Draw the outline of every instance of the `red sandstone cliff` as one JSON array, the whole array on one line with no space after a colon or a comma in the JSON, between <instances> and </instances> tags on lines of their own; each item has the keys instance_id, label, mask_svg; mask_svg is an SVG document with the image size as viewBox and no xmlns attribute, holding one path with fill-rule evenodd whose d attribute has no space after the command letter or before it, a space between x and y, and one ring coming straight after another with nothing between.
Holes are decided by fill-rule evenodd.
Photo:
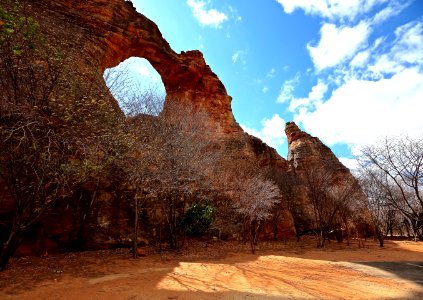
<instances>
[{"instance_id":1,"label":"red sandstone cliff","mask_svg":"<svg viewBox=\"0 0 423 300\"><path fill-rule=\"evenodd\" d=\"M29 14L34 16L51 43L55 45L65 53L67 62L72 66L72 72L66 75L69 81L76 82L82 87L94 81L99 85L106 87L102 76L105 68L113 67L128 58L134 56L147 59L160 74L167 94L164 111L173 102L178 102L205 110L210 116L215 138L227 155L229 163L239 160L263 167L271 167L281 173L288 172L295 173L306 161L325 165L341 170L348 171L334 155L329 148L322 144L319 139L302 132L294 123L288 123L286 129L289 145L288 162L274 150L259 139L244 133L232 114L231 99L221 81L206 63L200 51L192 51L175 53L163 38L157 26L145 16L135 11L129 3L122 0L92 0L88 1L74 0L26 0ZM100 198L102 208L95 211L93 245L124 243L122 236L128 236L128 217L120 205L118 196L109 191ZM110 92L103 97L109 98L111 106L118 107Z\"/></svg>"}]
</instances>

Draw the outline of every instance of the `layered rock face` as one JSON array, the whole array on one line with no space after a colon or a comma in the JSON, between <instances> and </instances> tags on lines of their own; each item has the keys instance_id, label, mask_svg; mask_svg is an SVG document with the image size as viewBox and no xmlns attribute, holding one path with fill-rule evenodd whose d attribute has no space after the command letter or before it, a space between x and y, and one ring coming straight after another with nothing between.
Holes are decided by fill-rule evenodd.
<instances>
[{"instance_id":1,"label":"layered rock face","mask_svg":"<svg viewBox=\"0 0 423 300\"><path fill-rule=\"evenodd\" d=\"M313 137L299 129L299 127L293 122L288 122L286 125L285 131L288 141L288 163L290 171L296 170L300 170L308 166L319 165L340 172L349 172L347 168L343 165L333 153L330 148L323 144L317 137Z\"/></svg>"},{"instance_id":2,"label":"layered rock face","mask_svg":"<svg viewBox=\"0 0 423 300\"><path fill-rule=\"evenodd\" d=\"M286 129L289 145L288 161L283 158L273 149L257 138L251 136L244 132L234 118L231 107L231 99L222 83L206 63L200 51L174 52L161 34L156 24L135 10L129 2L121 0L92 0L88 1L74 0L26 0L27 13L36 18L45 34L50 38L49 42L64 52L73 72L66 74L69 80L83 86L91 82L101 85L106 92L100 96L109 98L111 107L117 107L116 101L107 90L102 76L105 69L116 65L130 57L141 57L148 60L161 76L167 93L164 113L173 101L206 111L210 117L210 126L214 131L214 137L228 157L227 163L242 161L261 168L270 167L281 174L292 173L292 177L307 163L323 164L341 170L348 171L333 154L329 148L322 144L318 138L312 137L299 129L295 123L288 123ZM130 208L122 206L118 196L109 191L100 197L93 214L90 218L91 226L90 233L91 248L124 243L131 231ZM61 226L69 232L80 225L72 225L72 212L69 213L67 225ZM57 231L56 225L54 235L61 235Z\"/></svg>"}]
</instances>

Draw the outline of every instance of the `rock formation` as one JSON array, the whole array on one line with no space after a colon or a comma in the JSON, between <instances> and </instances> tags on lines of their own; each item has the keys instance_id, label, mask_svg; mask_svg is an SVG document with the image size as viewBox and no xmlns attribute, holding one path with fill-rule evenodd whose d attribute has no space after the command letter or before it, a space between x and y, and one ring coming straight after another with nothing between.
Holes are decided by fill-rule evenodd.
<instances>
[{"instance_id":1,"label":"rock formation","mask_svg":"<svg viewBox=\"0 0 423 300\"><path fill-rule=\"evenodd\" d=\"M216 129L215 133L216 139L237 140L239 145L243 145L246 156L259 160L261 165L274 164L282 168L286 168L286 161L277 154L275 150L243 132L233 115L231 105L232 98L228 95L224 86L217 76L206 63L200 51L189 51L178 54L173 51L167 42L162 36L156 24L143 15L135 11L129 2L121 0L97 0L93 1L63 0L52 1L46 0L28 0L29 14L37 16L37 20L52 42L60 48L74 67L74 76L76 81L81 82L87 81L87 74L96 77L97 85L105 85L102 75L106 68L113 67L130 57L139 57L147 59L160 75L166 90L166 100L164 110L173 102L180 102L206 111L214 124L209 124ZM112 105L117 106L116 102L110 94L106 93ZM93 73L93 69L98 70L97 74Z\"/></svg>"},{"instance_id":2,"label":"rock formation","mask_svg":"<svg viewBox=\"0 0 423 300\"><path fill-rule=\"evenodd\" d=\"M301 169L309 165L321 165L336 171L347 172L348 170L338 159L333 153L330 148L325 145L316 137L312 137L308 133L301 131L297 125L293 122L288 122L286 125L285 131L288 141L288 163L290 170Z\"/></svg>"},{"instance_id":3,"label":"rock formation","mask_svg":"<svg viewBox=\"0 0 423 300\"><path fill-rule=\"evenodd\" d=\"M113 67L130 57L139 57L147 59L161 76L167 95L167 101L183 101L205 109L213 118L221 124L223 132L241 131L233 116L231 109L231 98L226 92L224 85L205 62L202 53L198 51L189 51L178 54L173 51L161 34L156 24L141 14L137 13L129 2L121 0L97 0L93 1L63 0L54 1L44 0L29 1L34 11L40 18L40 23L45 24L44 28L65 47L71 47L79 49L73 58L77 63L80 69L93 66L99 69L101 75L106 68ZM72 32L73 38L68 38ZM69 49L63 49L67 54Z\"/></svg>"},{"instance_id":4,"label":"rock formation","mask_svg":"<svg viewBox=\"0 0 423 300\"><path fill-rule=\"evenodd\" d=\"M203 109L210 115L215 131L215 138L222 146L230 160L241 160L253 163L262 167L270 167L281 173L289 172L293 173L307 162L327 165L338 169L347 170L333 154L329 148L322 144L318 138L312 137L299 129L295 123L288 123L286 129L289 145L288 161L278 155L276 151L257 138L251 136L244 132L234 118L231 107L231 99L221 81L206 63L200 51L174 52L170 46L162 36L156 24L143 15L135 11L129 2L121 0L91 0L87 1L75 0L24 0L27 7L27 13L35 18L44 32L49 38L50 43L55 45L65 53L67 62L71 65L72 72L67 75L69 81L76 82L82 87L94 81L107 91L102 75L106 68L113 67L130 57L141 57L147 59L161 76L167 93L164 112L172 101ZM127 209L120 207L119 197L109 192L100 198L102 208L94 208L94 229L90 232L94 235L90 246L94 248L106 245L115 245L126 241L119 235L128 237L130 230ZM100 95L109 99L112 106L117 108L117 104L109 92ZM68 235L72 230L68 220ZM63 216L63 220L70 219Z\"/></svg>"}]
</instances>

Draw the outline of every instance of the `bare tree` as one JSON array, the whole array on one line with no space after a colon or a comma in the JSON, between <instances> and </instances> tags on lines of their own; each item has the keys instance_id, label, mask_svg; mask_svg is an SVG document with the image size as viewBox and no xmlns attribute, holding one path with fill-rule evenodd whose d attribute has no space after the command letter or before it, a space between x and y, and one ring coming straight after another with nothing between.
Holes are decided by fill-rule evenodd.
<instances>
[{"instance_id":1,"label":"bare tree","mask_svg":"<svg viewBox=\"0 0 423 300\"><path fill-rule=\"evenodd\" d=\"M127 165L130 181L136 190L135 197L135 208L144 195L154 193L156 200L154 206L160 210L163 217L160 223L164 223L167 231L170 248L178 248L182 245L184 232L181 221L184 215L188 202L198 195L198 191L211 188L207 174L209 167L216 162L216 152L210 152L205 155L212 146L211 131L205 127L209 119L208 114L201 110L195 110L190 106L181 104L177 101L167 104L167 111L157 116L149 116L139 113L132 117L128 117L128 124L135 144L131 147L130 161ZM136 242L138 215L136 208L134 245L136 249ZM136 101L143 102L145 98L140 98ZM140 107L144 105L134 105L131 107ZM155 95L153 101L159 98Z\"/></svg>"},{"instance_id":2,"label":"bare tree","mask_svg":"<svg viewBox=\"0 0 423 300\"><path fill-rule=\"evenodd\" d=\"M24 232L28 230L51 205L59 197L67 193L68 175L68 159L73 144L63 136L62 122L50 118L51 113L49 101L51 95L57 87L57 81L60 76L60 62L49 56L50 52L44 52L45 56L35 50L39 48L38 24L30 18L21 17L15 13L20 7L16 6L8 12L0 6L0 12L7 22L0 27L0 162L0 176L6 184L13 201L13 215L7 237L0 250L0 270L3 270L20 243ZM39 66L35 63L39 59Z\"/></svg>"},{"instance_id":3,"label":"bare tree","mask_svg":"<svg viewBox=\"0 0 423 300\"><path fill-rule=\"evenodd\" d=\"M362 188L367 197L367 206L371 216L372 223L374 227L376 236L379 242L380 247L384 247L384 240L388 232L389 228L392 223L392 207L387 200L387 198L384 190L379 183L386 179L386 175L378 170L372 170L368 169L361 172L360 176L360 180Z\"/></svg>"},{"instance_id":4,"label":"bare tree","mask_svg":"<svg viewBox=\"0 0 423 300\"><path fill-rule=\"evenodd\" d=\"M274 235L276 237L278 228L277 223L283 210L287 210L291 216L292 221L295 231L297 242L299 242L301 236L311 228L313 221L309 219L308 215L305 211L305 206L301 203L297 192L300 187L300 183L296 174L287 172L282 172L279 170L270 169L268 173L269 178L277 184L281 192L281 205L275 206L273 214L273 227Z\"/></svg>"},{"instance_id":5,"label":"bare tree","mask_svg":"<svg viewBox=\"0 0 423 300\"><path fill-rule=\"evenodd\" d=\"M156 139L159 157L157 168L157 177L161 183L162 202L165 214L167 227L168 227L171 247L178 248L178 238L184 231L180 224L182 218L185 212L185 208L188 200L194 195L196 190L209 189L213 189L208 176L219 158L219 152L211 151L214 146L213 140L211 136L213 133L206 126L209 121L209 117L207 113L202 110L196 110L192 107L188 105L180 104L176 101L172 103L168 103L166 112L160 115L161 124L160 128L161 130Z\"/></svg>"},{"instance_id":6,"label":"bare tree","mask_svg":"<svg viewBox=\"0 0 423 300\"><path fill-rule=\"evenodd\" d=\"M25 16L25 11L17 2L6 3L6 9L1 4L0 13L5 21L0 28L0 176L5 183L13 201L13 215L9 221L8 236L3 242L0 252L0 269L4 269L16 249L20 243L24 233L39 220L40 216L47 212L57 200L69 198L77 186L81 186L92 179L94 175L102 179L107 172L105 166L109 166L126 150L121 140L122 134L119 115L106 99L98 96L105 93L94 86L96 82L88 82L84 85L78 85L78 93L74 93L76 84L70 79L63 76L67 68L63 53L58 52L54 47L46 43L37 23L31 17Z\"/></svg>"},{"instance_id":7,"label":"bare tree","mask_svg":"<svg viewBox=\"0 0 423 300\"><path fill-rule=\"evenodd\" d=\"M258 232L260 227L264 222L272 217L272 211L274 207L280 203L281 196L280 191L276 184L270 180L265 178L264 174L258 173L251 173L246 176L240 176L235 178L233 183L234 189L232 193L233 200L235 200L234 207L235 212L241 216L243 229L247 231L252 253L254 254L258 239Z\"/></svg>"},{"instance_id":8,"label":"bare tree","mask_svg":"<svg viewBox=\"0 0 423 300\"><path fill-rule=\"evenodd\" d=\"M357 181L353 178L351 174L341 173L337 173L336 170L327 169L317 166L307 166L304 173L305 185L307 194L312 206L316 224L319 231L317 247L323 247L328 233L334 229L335 223L341 212L347 210L355 198L359 196L359 186Z\"/></svg>"},{"instance_id":9,"label":"bare tree","mask_svg":"<svg viewBox=\"0 0 423 300\"><path fill-rule=\"evenodd\" d=\"M133 117L143 115L157 116L162 112L165 99L165 94L163 94L158 84L145 87L140 80L134 77L131 77L128 64L126 65L111 69L107 69L104 73L104 79L110 91L118 102L125 115L129 117Z\"/></svg>"},{"instance_id":10,"label":"bare tree","mask_svg":"<svg viewBox=\"0 0 423 300\"><path fill-rule=\"evenodd\" d=\"M413 139L409 137L402 138L386 138L376 146L369 146L362 149L359 159L361 166L371 178L373 183L384 195L388 204L402 213L404 217L410 220L415 238L423 239L423 195L422 191L423 181L423 139Z\"/></svg>"}]
</instances>

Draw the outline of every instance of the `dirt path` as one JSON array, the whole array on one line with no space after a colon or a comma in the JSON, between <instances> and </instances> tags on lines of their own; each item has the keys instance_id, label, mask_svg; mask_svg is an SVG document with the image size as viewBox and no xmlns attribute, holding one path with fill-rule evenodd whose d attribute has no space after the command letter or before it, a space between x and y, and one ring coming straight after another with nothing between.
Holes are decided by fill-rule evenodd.
<instances>
[{"instance_id":1,"label":"dirt path","mask_svg":"<svg viewBox=\"0 0 423 300\"><path fill-rule=\"evenodd\" d=\"M183 256L170 252L164 255L152 254L136 260L131 259L126 249L107 251L88 252L50 256L46 259L36 258L22 258L13 260L10 268L0 274L0 299L190 299L319 299L410 299L423 298L423 268L423 243L405 242L388 242L386 248L380 250L376 244L368 243L366 248L359 249L356 245L349 246L333 244L322 250L314 248L313 243L306 240L299 244L293 242L286 245L281 243L261 244L257 255L248 254L248 248L232 243L217 243L207 244L196 242L183 252Z\"/></svg>"}]
</instances>

